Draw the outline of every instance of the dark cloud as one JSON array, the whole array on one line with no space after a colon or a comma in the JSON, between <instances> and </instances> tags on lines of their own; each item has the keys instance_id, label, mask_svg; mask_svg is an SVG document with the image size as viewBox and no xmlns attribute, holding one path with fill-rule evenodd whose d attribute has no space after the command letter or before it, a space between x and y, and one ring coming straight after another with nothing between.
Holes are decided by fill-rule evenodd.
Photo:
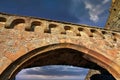
<instances>
[{"instance_id":1,"label":"dark cloud","mask_svg":"<svg viewBox=\"0 0 120 80\"><path fill-rule=\"evenodd\" d=\"M69 66L55 65L54 66L52 65L50 66L36 67L32 68L24 69L17 74L16 79L17 80L84 80L85 77L88 71L89 70L77 67Z\"/></svg>"},{"instance_id":2,"label":"dark cloud","mask_svg":"<svg viewBox=\"0 0 120 80\"><path fill-rule=\"evenodd\" d=\"M38 67L27 70L26 69L26 74L33 75L43 75L56 76L73 76L86 75L86 74L88 70L86 69L87 70L83 69L83 70L80 68L69 66L47 66L43 67Z\"/></svg>"}]
</instances>

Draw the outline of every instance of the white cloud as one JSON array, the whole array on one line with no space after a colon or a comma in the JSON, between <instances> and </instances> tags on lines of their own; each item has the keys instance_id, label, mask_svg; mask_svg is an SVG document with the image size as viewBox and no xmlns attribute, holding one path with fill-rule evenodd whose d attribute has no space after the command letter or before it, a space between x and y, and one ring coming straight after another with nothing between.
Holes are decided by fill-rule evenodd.
<instances>
[{"instance_id":1,"label":"white cloud","mask_svg":"<svg viewBox=\"0 0 120 80\"><path fill-rule=\"evenodd\" d=\"M18 74L16 77L16 80L40 80L38 79L45 80L84 80L84 79L86 75L88 70L87 69L77 68L79 67L67 66L45 66L43 67L37 67L28 69L24 69L20 72Z\"/></svg>"},{"instance_id":2,"label":"white cloud","mask_svg":"<svg viewBox=\"0 0 120 80\"><path fill-rule=\"evenodd\" d=\"M83 8L83 4L81 0L71 0L71 2L69 10L71 14L77 18L79 18L81 15L83 11L84 13Z\"/></svg>"},{"instance_id":3,"label":"white cloud","mask_svg":"<svg viewBox=\"0 0 120 80\"><path fill-rule=\"evenodd\" d=\"M105 4L109 2L110 1L112 0L103 0L102 4Z\"/></svg>"},{"instance_id":4,"label":"white cloud","mask_svg":"<svg viewBox=\"0 0 120 80\"><path fill-rule=\"evenodd\" d=\"M109 3L109 0L105 0L101 3L97 4L93 4L93 3L87 0L84 1L85 5L85 8L89 10L88 12L90 17L90 21L91 20L94 22L98 22L100 18L99 16L107 9L103 7L108 1Z\"/></svg>"},{"instance_id":5,"label":"white cloud","mask_svg":"<svg viewBox=\"0 0 120 80\"><path fill-rule=\"evenodd\" d=\"M108 6L107 3L110 3L111 0L72 0L73 5L72 3L71 6L71 13L74 15L79 19L82 17L83 17L83 14L82 16L80 15L79 14L80 12L83 13L83 10L85 12L84 15L85 16L88 16L89 14L89 19L95 23L99 21L100 19L100 15L104 13L106 9L107 10L108 10ZM82 4L81 3L84 4L84 8L83 5L81 9L81 6L78 6ZM79 8L76 10L74 9ZM83 9L82 10L82 11L79 10Z\"/></svg>"},{"instance_id":6,"label":"white cloud","mask_svg":"<svg viewBox=\"0 0 120 80\"><path fill-rule=\"evenodd\" d=\"M85 76L86 75L73 76L55 76L41 75L32 75L26 74L28 75L20 75L16 77L16 80L41 80L39 79L43 80L41 79L48 80L59 80L57 79L62 80L64 79L65 80L70 80L68 79L73 80L84 80Z\"/></svg>"},{"instance_id":7,"label":"white cloud","mask_svg":"<svg viewBox=\"0 0 120 80\"><path fill-rule=\"evenodd\" d=\"M102 11L103 13L103 9L101 12L100 7L100 5L95 5L86 0L84 3L85 3L85 8L89 10L88 12L90 17L90 21L91 20L94 22L98 22L99 18L99 13L100 15Z\"/></svg>"}]
</instances>

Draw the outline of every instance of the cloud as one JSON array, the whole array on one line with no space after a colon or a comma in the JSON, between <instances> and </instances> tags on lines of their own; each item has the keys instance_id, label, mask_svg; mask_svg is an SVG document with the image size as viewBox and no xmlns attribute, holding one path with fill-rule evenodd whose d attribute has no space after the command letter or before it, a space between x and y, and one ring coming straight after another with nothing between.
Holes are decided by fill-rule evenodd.
<instances>
[{"instance_id":1,"label":"cloud","mask_svg":"<svg viewBox=\"0 0 120 80\"><path fill-rule=\"evenodd\" d=\"M85 8L89 10L88 12L90 17L90 20L94 21L92 22L97 22L99 19L99 13L100 15L102 11L100 9L100 5L94 5L91 3L87 1L85 1Z\"/></svg>"},{"instance_id":2,"label":"cloud","mask_svg":"<svg viewBox=\"0 0 120 80\"><path fill-rule=\"evenodd\" d=\"M16 80L84 80L85 75L84 77L84 75L74 76L61 76L63 77L59 76L53 76L39 75L21 75L19 76L18 76Z\"/></svg>"},{"instance_id":3,"label":"cloud","mask_svg":"<svg viewBox=\"0 0 120 80\"><path fill-rule=\"evenodd\" d=\"M103 0L102 4L105 4L109 2L110 1L112 0Z\"/></svg>"},{"instance_id":4,"label":"cloud","mask_svg":"<svg viewBox=\"0 0 120 80\"><path fill-rule=\"evenodd\" d=\"M83 71L82 69L70 66L45 66L43 67L39 67L33 68L29 70L27 68L26 73L29 74L34 75L32 74L41 75L45 75L58 76L65 76L66 74L66 76L70 75L68 76L73 75L78 75L85 74L86 73L84 69ZM88 70L86 70L86 71L87 71ZM82 72L82 73L81 74L81 72Z\"/></svg>"},{"instance_id":5,"label":"cloud","mask_svg":"<svg viewBox=\"0 0 120 80\"><path fill-rule=\"evenodd\" d=\"M22 70L17 76L17 78L16 76L17 80L21 79L19 80L21 80L23 76L23 79L27 80L30 79L34 79L32 78L37 79L42 79L49 80L47 79L51 80L49 79L53 80L55 79L56 80L62 80L60 79L65 80L69 79L70 80L70 79L73 80L78 80L76 79L81 80L83 80L85 77L88 71L87 69L77 68L79 67L67 66L45 66L43 67L38 67L27 69Z\"/></svg>"},{"instance_id":6,"label":"cloud","mask_svg":"<svg viewBox=\"0 0 120 80\"><path fill-rule=\"evenodd\" d=\"M91 24L95 23L96 25L100 23L101 24L105 23L104 22L107 18L106 13L108 16L108 10L110 6L111 0L72 0L73 5L72 3L71 6L71 13L75 16L80 20L79 23L83 23L81 22L88 24L88 23Z\"/></svg>"},{"instance_id":7,"label":"cloud","mask_svg":"<svg viewBox=\"0 0 120 80\"><path fill-rule=\"evenodd\" d=\"M85 8L89 10L88 12L90 17L90 21L91 20L94 22L98 22L100 18L100 16L106 9L106 7L104 7L106 4L107 3L111 0L103 0L101 3L97 4L93 3L89 0L85 0L84 2L85 4ZM97 3L98 3L98 2L97 1Z\"/></svg>"},{"instance_id":8,"label":"cloud","mask_svg":"<svg viewBox=\"0 0 120 80\"><path fill-rule=\"evenodd\" d=\"M85 6L82 0L71 0L71 2L70 6L69 11L71 15L71 16L75 16L77 18L81 21L82 19L88 15L87 12L87 10L85 10Z\"/></svg>"}]
</instances>

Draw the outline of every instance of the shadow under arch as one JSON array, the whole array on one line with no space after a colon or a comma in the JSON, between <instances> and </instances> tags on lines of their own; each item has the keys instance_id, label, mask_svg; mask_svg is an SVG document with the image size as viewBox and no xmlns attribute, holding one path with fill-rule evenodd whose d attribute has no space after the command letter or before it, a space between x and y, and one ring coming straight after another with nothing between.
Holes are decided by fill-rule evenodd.
<instances>
[{"instance_id":1,"label":"shadow under arch","mask_svg":"<svg viewBox=\"0 0 120 80\"><path fill-rule=\"evenodd\" d=\"M2 17L0 17L0 22L6 22L8 20L6 18Z\"/></svg>"},{"instance_id":2,"label":"shadow under arch","mask_svg":"<svg viewBox=\"0 0 120 80\"><path fill-rule=\"evenodd\" d=\"M15 27L17 25L23 23L25 23L25 20L23 19L14 19L11 23L9 27L11 29Z\"/></svg>"},{"instance_id":3,"label":"shadow under arch","mask_svg":"<svg viewBox=\"0 0 120 80\"><path fill-rule=\"evenodd\" d=\"M113 75L116 79L119 78L119 74L116 69L114 67L118 67L117 66L113 61L112 61L100 54L85 47L76 45L74 44L66 43L63 43L59 44L54 44L38 48L29 52L22 56L7 67L7 69L1 74L0 79L3 80L12 80L12 79L21 69L29 67L42 66L49 65L53 64L51 65L73 65L73 66L89 68L98 69L103 68ZM112 64L114 65L115 66L113 67L110 65ZM104 61L109 61L107 62ZM111 64L107 64L110 63L111 63Z\"/></svg>"}]
</instances>

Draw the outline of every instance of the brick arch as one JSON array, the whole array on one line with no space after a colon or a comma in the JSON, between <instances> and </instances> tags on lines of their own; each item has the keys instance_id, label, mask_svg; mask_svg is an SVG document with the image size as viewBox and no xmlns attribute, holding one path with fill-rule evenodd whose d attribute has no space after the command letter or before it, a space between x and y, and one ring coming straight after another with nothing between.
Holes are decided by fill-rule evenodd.
<instances>
[{"instance_id":1,"label":"brick arch","mask_svg":"<svg viewBox=\"0 0 120 80\"><path fill-rule=\"evenodd\" d=\"M41 26L42 22L40 21L33 21L29 24L31 25L27 24L30 25L26 27L25 30L28 31L35 31L35 27L37 26Z\"/></svg>"},{"instance_id":2,"label":"brick arch","mask_svg":"<svg viewBox=\"0 0 120 80\"><path fill-rule=\"evenodd\" d=\"M24 23L25 23L25 20L21 18L13 18L11 19L12 18L8 19L7 24L6 22L5 28L13 29L13 28L19 24Z\"/></svg>"},{"instance_id":3,"label":"brick arch","mask_svg":"<svg viewBox=\"0 0 120 80\"><path fill-rule=\"evenodd\" d=\"M11 23L10 27L13 28L17 25L21 23L25 23L25 20L23 19L16 19Z\"/></svg>"},{"instance_id":4,"label":"brick arch","mask_svg":"<svg viewBox=\"0 0 120 80\"><path fill-rule=\"evenodd\" d=\"M0 77L1 80L11 80L17 73L18 72L22 69L26 67L29 67L29 65L34 63L35 59L37 59L39 56L39 60L40 59L45 56L48 56L49 57L49 53L46 53L54 50L65 49L74 50L76 53L76 51L80 53L77 53L84 57L81 58L85 58L84 59L91 62L92 64L92 62L105 69L110 73L117 79L119 79L119 75L120 75L118 72L119 66L109 59L101 54L87 48L83 46L73 44L67 43L61 43L59 44L54 44L46 46L41 47L33 50L29 52L24 55L19 57L18 59L14 61L9 65L8 66L3 72ZM70 63L65 63L69 65L69 64L75 66L80 66L76 64L78 63L73 64L72 60ZM58 63L62 65L64 65L63 63L59 62L57 63L51 62L51 64L58 64ZM65 61L68 62L70 62L66 60L68 60L66 57ZM26 65L26 63L30 62L29 63L31 64ZM49 65L49 63L47 64L43 64L45 65ZM73 56L72 54L68 57ZM49 58L47 59L51 60ZM90 68L89 65L88 68ZM68 52L70 51L65 51ZM79 56L78 58L80 58ZM75 62L77 62L76 60ZM43 66L42 64L41 66ZM31 62L33 63L30 63ZM110 63L112 64L109 64Z\"/></svg>"}]
</instances>

